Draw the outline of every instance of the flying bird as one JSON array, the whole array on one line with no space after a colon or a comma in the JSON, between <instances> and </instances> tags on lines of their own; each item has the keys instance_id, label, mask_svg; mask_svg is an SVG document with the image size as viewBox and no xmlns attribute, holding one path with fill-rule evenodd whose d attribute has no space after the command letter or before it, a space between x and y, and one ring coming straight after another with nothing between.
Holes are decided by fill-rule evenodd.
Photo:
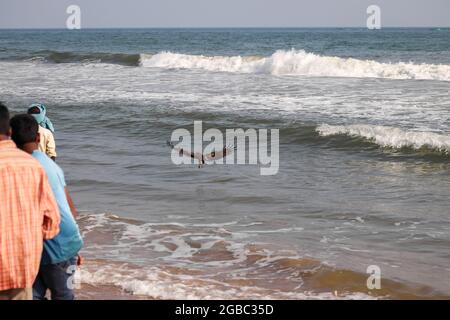
<instances>
[{"instance_id":1,"label":"flying bird","mask_svg":"<svg viewBox=\"0 0 450 320\"><path fill-rule=\"evenodd\" d=\"M178 152L180 156L184 156L189 157L195 160L196 159L199 163L198 167L200 168L207 163L206 162L220 159L232 154L236 147L229 146L225 146L222 150L218 151L213 150L211 153L207 154L200 153L191 151L184 148L179 147L175 147L171 141L167 141L167 145L172 149Z\"/></svg>"}]
</instances>

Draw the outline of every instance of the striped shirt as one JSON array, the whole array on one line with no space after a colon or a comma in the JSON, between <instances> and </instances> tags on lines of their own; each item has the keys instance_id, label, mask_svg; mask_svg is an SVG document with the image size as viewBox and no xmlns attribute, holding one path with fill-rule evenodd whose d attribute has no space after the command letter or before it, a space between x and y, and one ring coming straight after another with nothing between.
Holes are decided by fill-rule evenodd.
<instances>
[{"instance_id":1,"label":"striped shirt","mask_svg":"<svg viewBox=\"0 0 450 320\"><path fill-rule=\"evenodd\" d=\"M43 239L50 239L56 236L59 232L60 217L57 205L44 170L32 156L18 149L11 140L0 141L0 291L19 288L31 288L38 272L43 246Z\"/></svg>"}]
</instances>

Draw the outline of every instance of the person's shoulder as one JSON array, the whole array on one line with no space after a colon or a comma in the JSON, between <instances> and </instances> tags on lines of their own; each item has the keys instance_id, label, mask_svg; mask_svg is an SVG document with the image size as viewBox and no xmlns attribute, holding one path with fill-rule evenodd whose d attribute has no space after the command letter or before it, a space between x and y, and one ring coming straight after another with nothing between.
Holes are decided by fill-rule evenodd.
<instances>
[{"instance_id":1,"label":"person's shoulder","mask_svg":"<svg viewBox=\"0 0 450 320\"><path fill-rule=\"evenodd\" d=\"M58 164L57 164L49 157L44 153L38 150L34 150L32 155L34 158L38 160L41 165L46 169L55 171L59 174L62 174L62 170L59 166Z\"/></svg>"},{"instance_id":2,"label":"person's shoulder","mask_svg":"<svg viewBox=\"0 0 450 320\"><path fill-rule=\"evenodd\" d=\"M53 136L53 133L48 129L41 126L39 126L39 132L40 132L46 136Z\"/></svg>"},{"instance_id":3,"label":"person's shoulder","mask_svg":"<svg viewBox=\"0 0 450 320\"><path fill-rule=\"evenodd\" d=\"M41 166L39 161L29 154L24 151L17 148L11 148L7 154L1 159L0 163L0 167L16 168L23 167L29 167L38 170L42 170L42 166Z\"/></svg>"},{"instance_id":4,"label":"person's shoulder","mask_svg":"<svg viewBox=\"0 0 450 320\"><path fill-rule=\"evenodd\" d=\"M49 158L46 154L38 150L36 150L32 152L32 157L36 159L44 166L51 166L56 165L53 160Z\"/></svg>"}]
</instances>

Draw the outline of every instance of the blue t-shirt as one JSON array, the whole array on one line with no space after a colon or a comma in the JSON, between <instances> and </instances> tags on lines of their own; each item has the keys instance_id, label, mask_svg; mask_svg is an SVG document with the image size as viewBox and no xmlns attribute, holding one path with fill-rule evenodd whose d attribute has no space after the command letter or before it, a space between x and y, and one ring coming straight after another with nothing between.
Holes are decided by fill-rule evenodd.
<instances>
[{"instance_id":1,"label":"blue t-shirt","mask_svg":"<svg viewBox=\"0 0 450 320\"><path fill-rule=\"evenodd\" d=\"M42 152L35 150L31 155L38 160L44 169L48 177L49 182L55 197L60 213L61 218L60 227L60 232L55 238L44 241L44 248L41 261L42 264L54 264L66 261L77 255L83 245L83 241L77 224L71 212L65 192L65 187L66 185L63 171L58 165L45 154Z\"/></svg>"}]
</instances>

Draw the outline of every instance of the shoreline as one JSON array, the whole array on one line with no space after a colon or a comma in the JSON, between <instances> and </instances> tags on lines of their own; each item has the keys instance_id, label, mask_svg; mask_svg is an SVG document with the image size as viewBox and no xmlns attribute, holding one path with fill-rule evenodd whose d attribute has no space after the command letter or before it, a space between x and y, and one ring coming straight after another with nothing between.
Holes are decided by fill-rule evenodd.
<instances>
[{"instance_id":1,"label":"shoreline","mask_svg":"<svg viewBox=\"0 0 450 320\"><path fill-rule=\"evenodd\" d=\"M116 286L112 285L106 285L96 286L88 284L82 284L80 288L75 290L76 300L157 300L150 297L140 296L129 293L122 289Z\"/></svg>"},{"instance_id":2,"label":"shoreline","mask_svg":"<svg viewBox=\"0 0 450 320\"><path fill-rule=\"evenodd\" d=\"M247 292L244 288L253 282L250 278L238 280L224 279L222 285L211 288L211 283L219 281L200 277L185 282L186 270L170 268L165 271L167 279L160 279L159 275L136 277L136 270L123 268L127 263L122 264L97 260L87 260L78 272L82 274L80 287L75 290L77 300L227 300L258 300L265 299L264 291L272 300L360 300L450 300L450 295L446 295L424 285L406 283L388 279L382 279L380 289L368 290L363 284L367 276L363 274L357 274L349 270L339 270L333 269L318 271L311 275L304 271L303 280L305 284L303 289L290 292L279 291L279 296L276 295L277 290L268 291L269 283L265 284L266 288L262 287L255 287ZM235 297L229 297L230 287L235 287L236 293ZM114 270L126 271L127 275L114 273ZM144 274L150 270L136 266ZM89 266L97 271L91 272L85 270ZM102 265L107 265L108 271L102 271ZM184 294L180 290L191 290ZM197 296L201 293L207 294L203 297ZM215 293L206 293L211 289ZM302 264L308 264L304 260Z\"/></svg>"}]
</instances>

